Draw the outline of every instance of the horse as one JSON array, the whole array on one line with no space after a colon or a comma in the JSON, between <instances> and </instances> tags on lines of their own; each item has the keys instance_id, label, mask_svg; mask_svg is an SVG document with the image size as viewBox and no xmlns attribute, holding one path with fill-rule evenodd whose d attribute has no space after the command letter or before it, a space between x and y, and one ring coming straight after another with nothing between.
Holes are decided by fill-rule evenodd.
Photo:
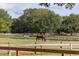
<instances>
[{"instance_id":1,"label":"horse","mask_svg":"<svg viewBox=\"0 0 79 59\"><path fill-rule=\"evenodd\" d=\"M45 34L43 33L39 33L36 37L36 41L40 39L43 39L41 40L45 42L46 41L45 36Z\"/></svg>"}]
</instances>

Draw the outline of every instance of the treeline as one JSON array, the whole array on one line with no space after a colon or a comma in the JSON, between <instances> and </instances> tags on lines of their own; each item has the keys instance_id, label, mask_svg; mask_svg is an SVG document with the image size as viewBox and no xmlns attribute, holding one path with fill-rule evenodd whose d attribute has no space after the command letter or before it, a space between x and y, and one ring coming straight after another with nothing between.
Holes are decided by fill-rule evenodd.
<instances>
[{"instance_id":1,"label":"treeline","mask_svg":"<svg viewBox=\"0 0 79 59\"><path fill-rule=\"evenodd\" d=\"M0 9L0 32L3 33L35 33L39 32L52 33L56 33L60 34L62 32L66 33L70 33L72 36L72 34L77 32L78 34L79 30L79 15L77 14L71 14L68 16L61 16L57 14L53 11L47 10L49 9L40 8L38 9L26 9L22 12L24 12L21 16L16 19L12 19L11 16L7 13L8 12L2 9Z\"/></svg>"}]
</instances>

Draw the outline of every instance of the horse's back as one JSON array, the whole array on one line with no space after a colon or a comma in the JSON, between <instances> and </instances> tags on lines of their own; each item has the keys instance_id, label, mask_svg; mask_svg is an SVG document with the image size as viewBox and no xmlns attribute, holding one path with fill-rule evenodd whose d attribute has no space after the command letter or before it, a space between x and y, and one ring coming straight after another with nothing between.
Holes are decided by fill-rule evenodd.
<instances>
[{"instance_id":1,"label":"horse's back","mask_svg":"<svg viewBox=\"0 0 79 59\"><path fill-rule=\"evenodd\" d=\"M45 37L43 36L36 36L36 40L41 39L43 40L41 41L46 41Z\"/></svg>"}]
</instances>

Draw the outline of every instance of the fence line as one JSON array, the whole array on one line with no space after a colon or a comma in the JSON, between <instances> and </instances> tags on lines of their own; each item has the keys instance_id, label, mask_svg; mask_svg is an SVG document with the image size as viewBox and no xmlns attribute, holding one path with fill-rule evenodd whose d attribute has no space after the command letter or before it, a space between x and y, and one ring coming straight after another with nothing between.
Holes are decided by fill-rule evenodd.
<instances>
[{"instance_id":1,"label":"fence line","mask_svg":"<svg viewBox=\"0 0 79 59\"><path fill-rule=\"evenodd\" d=\"M3 38L1 37L6 38L25 38L30 39L35 38L36 34L34 33L0 33L0 37ZM66 39L70 40L71 39L75 39L79 40L79 35L71 36L66 36L60 35L50 34L46 34L45 37L47 38L60 39Z\"/></svg>"},{"instance_id":2,"label":"fence line","mask_svg":"<svg viewBox=\"0 0 79 59\"><path fill-rule=\"evenodd\" d=\"M36 44L32 43L34 44L29 44L23 43L25 44L21 43L23 44L19 43L21 44L15 43L16 44L12 43L14 44L9 43L9 46L15 45L18 46L74 46L79 45L79 44L74 44L70 43L66 44L68 43L63 44L65 43L61 43L55 44L57 43L52 44L40 43L34 43Z\"/></svg>"},{"instance_id":3,"label":"fence line","mask_svg":"<svg viewBox=\"0 0 79 59\"><path fill-rule=\"evenodd\" d=\"M27 44L19 45L19 46L18 48L17 46L15 47L12 46L11 43L8 43L8 46L0 46L0 49L3 50L8 50L8 53L11 57L11 51L9 50L15 50L16 52L16 56L20 55L19 54L19 51L33 51L36 55L36 52L41 52L42 55L42 52L57 53L61 53L61 56L64 56L64 54L79 54L79 50L74 50L73 48L75 47L72 47L77 45L78 47L79 44L74 44L68 43L70 44L65 44L61 42L57 44L36 44L38 43L31 44ZM59 49L51 49L45 48L47 49L43 48L43 46L59 46L61 48ZM63 50L64 45L65 46L69 46L71 48L68 50ZM29 48L26 46L31 46L35 47L33 48ZM25 46L27 47L26 48L20 47L20 46ZM38 45L40 48L37 48Z\"/></svg>"},{"instance_id":4,"label":"fence line","mask_svg":"<svg viewBox=\"0 0 79 59\"><path fill-rule=\"evenodd\" d=\"M65 50L53 49L45 49L41 48L43 49L39 48L34 49L36 48L28 48L16 47L12 47L0 46L0 49L5 50L15 50L16 52L16 56L18 56L19 51L31 51L44 52L57 53L61 53L62 56L64 56L64 54L79 54L79 51L77 50Z\"/></svg>"}]
</instances>

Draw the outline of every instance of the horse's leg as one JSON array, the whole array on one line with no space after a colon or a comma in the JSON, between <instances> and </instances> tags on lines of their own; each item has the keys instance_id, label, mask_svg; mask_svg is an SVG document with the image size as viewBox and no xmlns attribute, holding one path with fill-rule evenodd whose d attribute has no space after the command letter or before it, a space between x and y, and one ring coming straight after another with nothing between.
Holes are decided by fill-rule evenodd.
<instances>
[{"instance_id":1,"label":"horse's leg","mask_svg":"<svg viewBox=\"0 0 79 59\"><path fill-rule=\"evenodd\" d=\"M37 39L36 37L36 43L37 41L38 37Z\"/></svg>"},{"instance_id":2,"label":"horse's leg","mask_svg":"<svg viewBox=\"0 0 79 59\"><path fill-rule=\"evenodd\" d=\"M41 38L42 40L43 43L43 38Z\"/></svg>"},{"instance_id":3,"label":"horse's leg","mask_svg":"<svg viewBox=\"0 0 79 59\"><path fill-rule=\"evenodd\" d=\"M46 39L44 38L45 43L46 41Z\"/></svg>"}]
</instances>

